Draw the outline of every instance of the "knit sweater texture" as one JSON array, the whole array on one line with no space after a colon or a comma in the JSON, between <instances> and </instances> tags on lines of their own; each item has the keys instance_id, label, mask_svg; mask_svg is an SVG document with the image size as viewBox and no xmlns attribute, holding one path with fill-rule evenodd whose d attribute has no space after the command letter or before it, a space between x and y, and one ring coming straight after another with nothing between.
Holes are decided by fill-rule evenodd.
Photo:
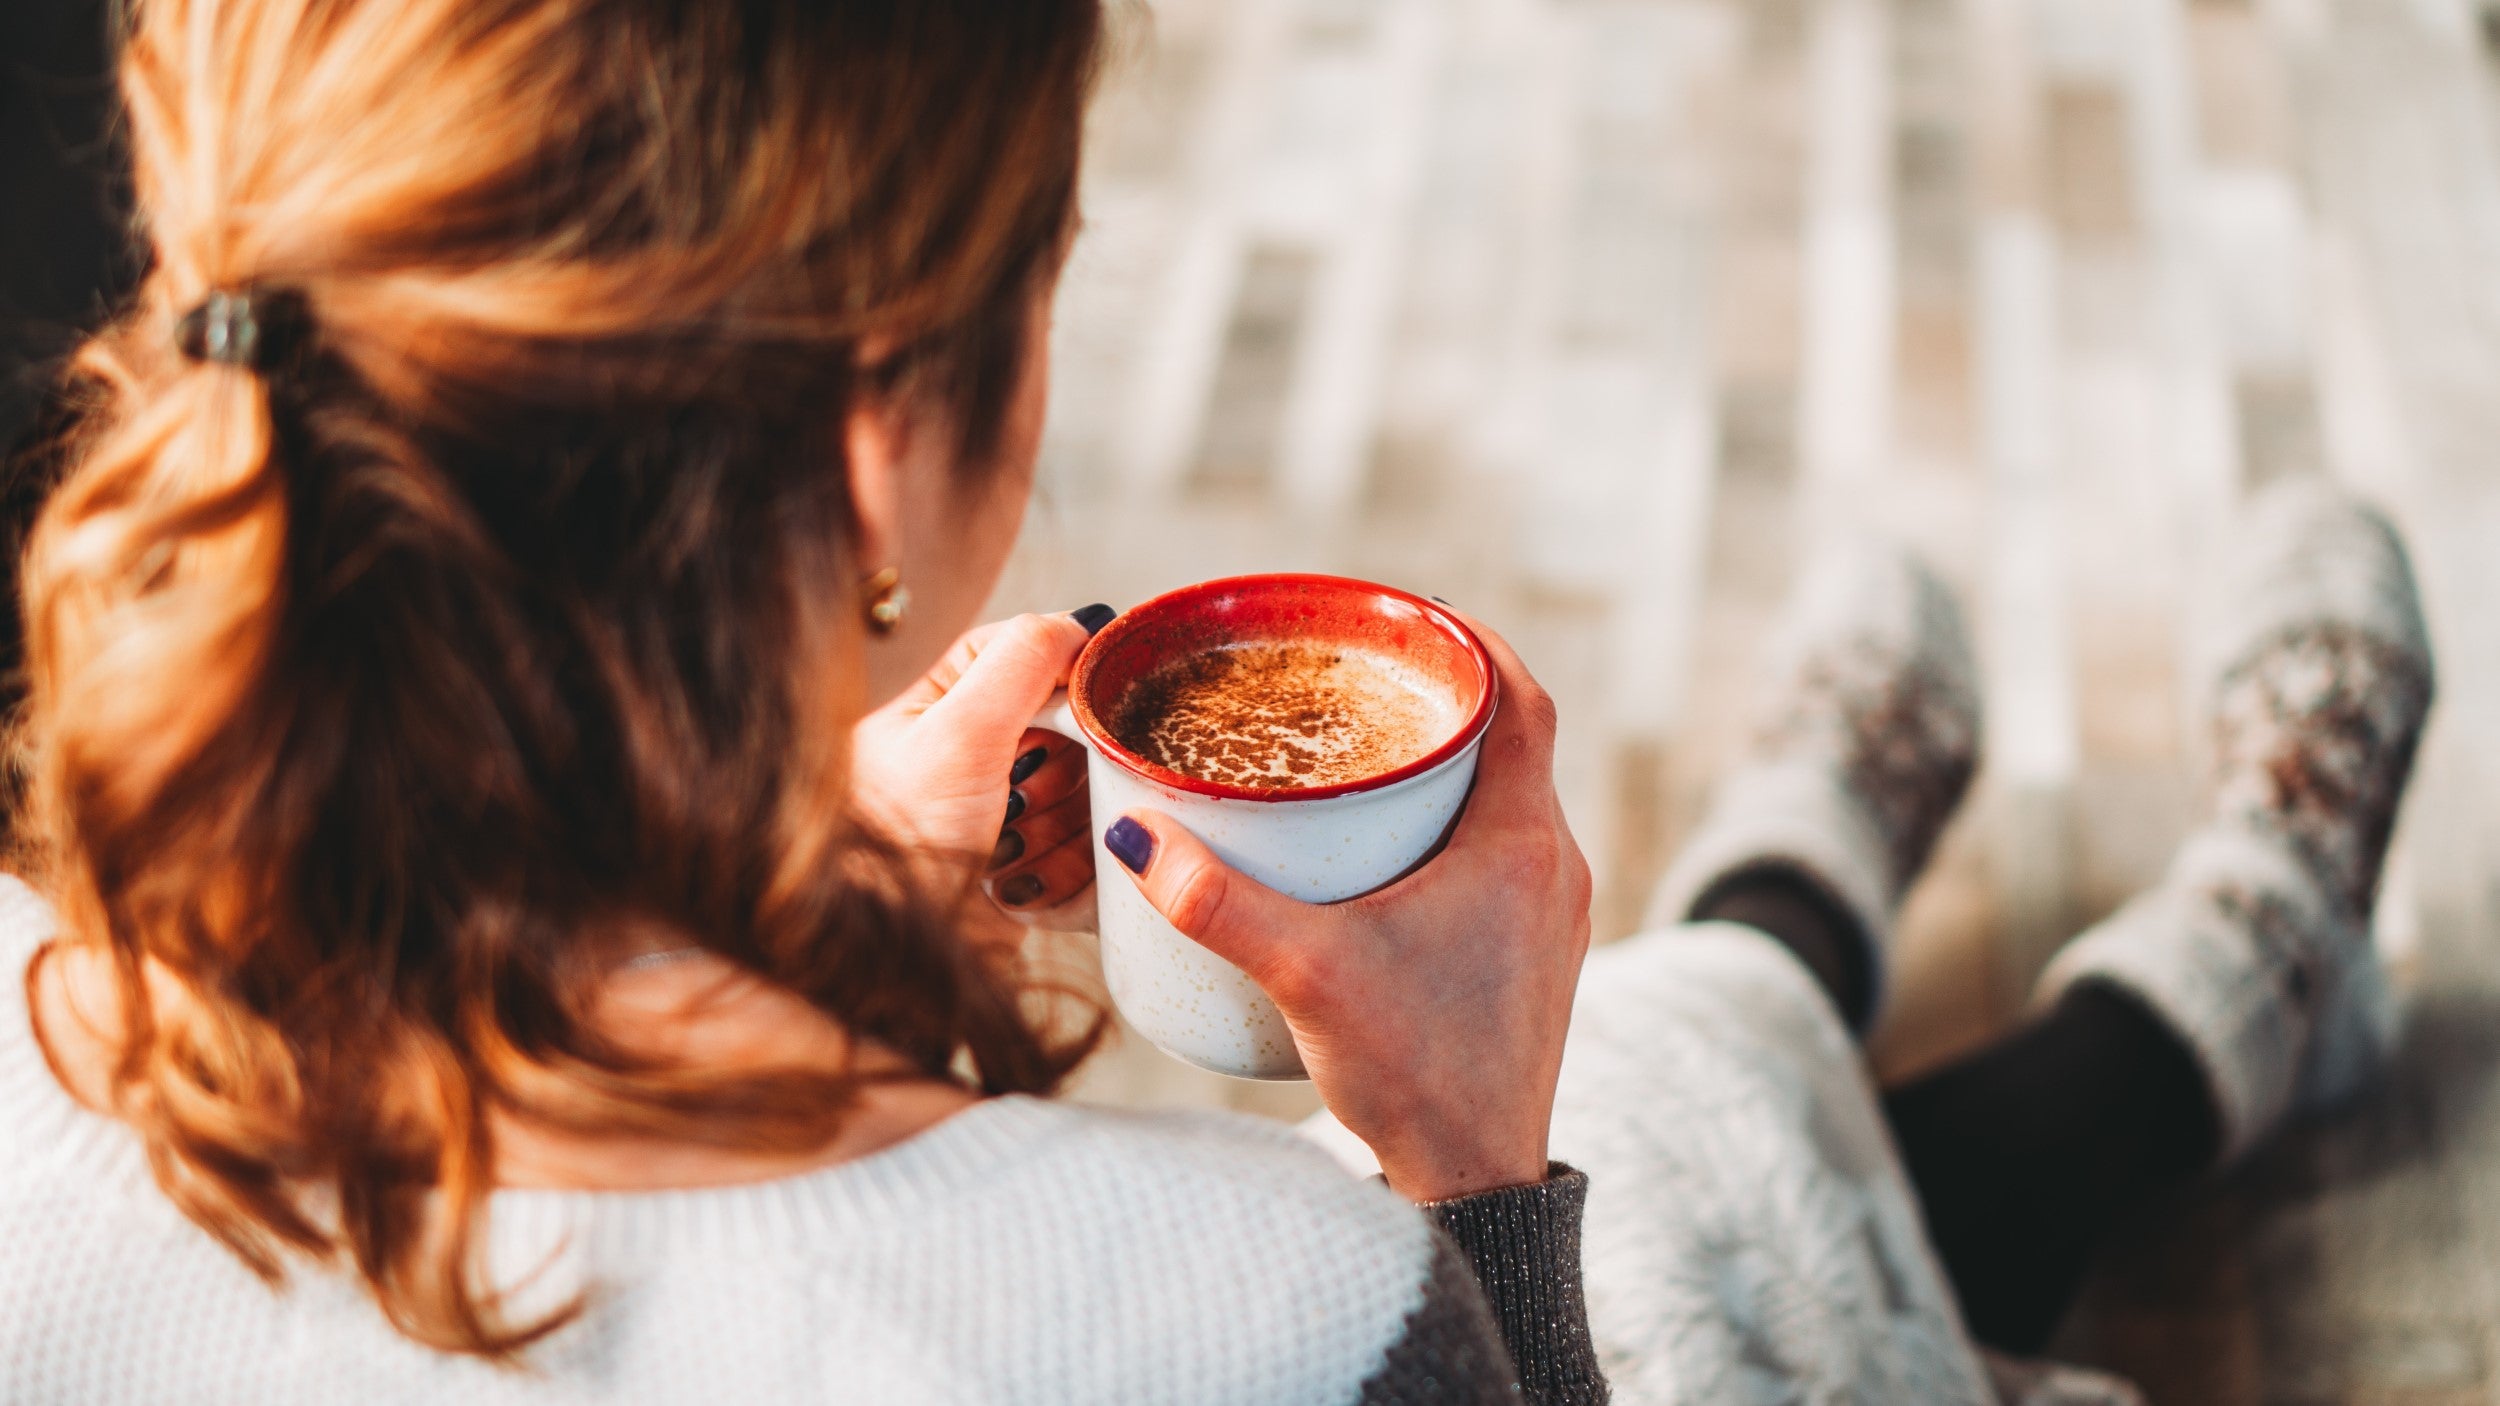
<instances>
[{"instance_id":1,"label":"knit sweater texture","mask_svg":"<svg viewBox=\"0 0 2500 1406\"><path fill-rule=\"evenodd\" d=\"M1593 950L1581 981L1560 1077L1551 1150L1588 1175L1583 1264L1590 1323L1604 1376L1617 1406L1992 1406L2124 1398L2003 1394L1967 1335L1949 1284L1936 1260L1852 1035L1802 964L1773 938L1731 923L1695 923L1660 929ZM1370 1169L1367 1150L1321 1115L1305 1132L1358 1170Z\"/></svg>"},{"instance_id":2,"label":"knit sweater texture","mask_svg":"<svg viewBox=\"0 0 2500 1406\"><path fill-rule=\"evenodd\" d=\"M503 1191L489 1207L489 1267L523 1314L583 1295L588 1310L513 1369L429 1350L395 1333L352 1277L305 1264L274 1291L171 1205L154 1184L135 1133L76 1104L55 1081L31 1034L21 974L53 924L43 903L14 879L0 885L0 1403L503 1403L720 1401L930 1403L1602 1402L1580 1303L1576 1258L1584 1179L1564 1168L1547 1184L1417 1210L1276 1124L1231 1115L1113 1112L1015 1096L987 1100L882 1153L816 1172L750 1185L650 1193ZM1473 1260L1435 1222L1473 1238Z\"/></svg>"}]
</instances>

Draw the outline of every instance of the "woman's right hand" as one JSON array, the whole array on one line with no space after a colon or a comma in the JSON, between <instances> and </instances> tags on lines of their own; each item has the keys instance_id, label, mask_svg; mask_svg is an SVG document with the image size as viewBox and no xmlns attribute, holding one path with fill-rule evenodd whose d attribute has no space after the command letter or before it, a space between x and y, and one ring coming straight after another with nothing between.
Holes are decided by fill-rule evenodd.
<instances>
[{"instance_id":1,"label":"woman's right hand","mask_svg":"<svg viewBox=\"0 0 2500 1406\"><path fill-rule=\"evenodd\" d=\"M1391 1186L1413 1201L1431 1201L1545 1179L1547 1134L1572 1001L1590 933L1591 874L1564 820L1552 778L1555 707L1505 642L1471 620L1496 664L1500 703L1482 746L1473 793L1445 849L1420 869L1383 890L1341 903L1315 906L1291 899L1228 867L1170 817L1141 810L1123 818L1152 837L1110 836L1112 852L1147 850L1135 882L1177 929L1243 969L1279 1005L1317 1088L1338 1120L1373 1149Z\"/></svg>"}]
</instances>

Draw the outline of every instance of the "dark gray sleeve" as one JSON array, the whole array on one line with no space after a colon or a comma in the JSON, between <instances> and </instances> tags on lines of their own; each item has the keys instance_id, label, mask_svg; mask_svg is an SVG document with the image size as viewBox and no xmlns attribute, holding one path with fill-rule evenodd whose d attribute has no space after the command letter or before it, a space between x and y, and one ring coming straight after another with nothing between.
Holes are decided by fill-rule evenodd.
<instances>
[{"instance_id":1,"label":"dark gray sleeve","mask_svg":"<svg viewBox=\"0 0 2500 1406\"><path fill-rule=\"evenodd\" d=\"M1538 1406L1602 1406L1610 1399L1588 1329L1580 1262L1580 1230L1587 1183L1584 1173L1554 1163L1545 1182L1421 1206L1439 1228L1423 1299L1361 1396L1364 1406L1418 1406L1422 1403L1528 1402Z\"/></svg>"},{"instance_id":2,"label":"dark gray sleeve","mask_svg":"<svg viewBox=\"0 0 2500 1406\"><path fill-rule=\"evenodd\" d=\"M1524 1398L1498 1325L1466 1260L1446 1236L1435 1232L1422 1300L1407 1320L1401 1335L1390 1347L1380 1368L1362 1385L1359 1406L1517 1406Z\"/></svg>"}]
</instances>

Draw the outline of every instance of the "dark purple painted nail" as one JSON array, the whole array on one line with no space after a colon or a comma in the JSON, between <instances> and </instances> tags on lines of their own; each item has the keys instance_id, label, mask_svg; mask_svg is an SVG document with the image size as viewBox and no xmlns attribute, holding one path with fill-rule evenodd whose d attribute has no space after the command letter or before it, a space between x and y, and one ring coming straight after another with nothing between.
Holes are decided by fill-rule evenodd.
<instances>
[{"instance_id":1,"label":"dark purple painted nail","mask_svg":"<svg viewBox=\"0 0 2500 1406\"><path fill-rule=\"evenodd\" d=\"M1097 633L1117 615L1117 611L1107 604L1095 603L1070 612L1070 617L1086 629L1089 636Z\"/></svg>"},{"instance_id":2,"label":"dark purple painted nail","mask_svg":"<svg viewBox=\"0 0 2500 1406\"><path fill-rule=\"evenodd\" d=\"M1010 771L1010 786L1019 785L1028 780L1038 771L1048 758L1048 750L1044 747L1036 747L1018 756Z\"/></svg>"},{"instance_id":3,"label":"dark purple painted nail","mask_svg":"<svg viewBox=\"0 0 2500 1406\"><path fill-rule=\"evenodd\" d=\"M1025 813L1028 803L1021 791L1011 789L1005 810L1003 824L1012 824Z\"/></svg>"},{"instance_id":4,"label":"dark purple painted nail","mask_svg":"<svg viewBox=\"0 0 2500 1406\"><path fill-rule=\"evenodd\" d=\"M1130 818L1120 817L1105 831L1104 842L1107 849L1135 874L1142 875L1151 862L1155 851L1155 840L1152 832Z\"/></svg>"},{"instance_id":5,"label":"dark purple painted nail","mask_svg":"<svg viewBox=\"0 0 2500 1406\"><path fill-rule=\"evenodd\" d=\"M1037 876L1028 873L1015 876L998 885L996 895L998 901L1007 906L1016 907L1027 905L1042 895L1043 883Z\"/></svg>"},{"instance_id":6,"label":"dark purple painted nail","mask_svg":"<svg viewBox=\"0 0 2500 1406\"><path fill-rule=\"evenodd\" d=\"M989 862L989 868L993 871L1003 868L1021 858L1025 851L1025 841L1020 833L1012 829L1002 830Z\"/></svg>"}]
</instances>

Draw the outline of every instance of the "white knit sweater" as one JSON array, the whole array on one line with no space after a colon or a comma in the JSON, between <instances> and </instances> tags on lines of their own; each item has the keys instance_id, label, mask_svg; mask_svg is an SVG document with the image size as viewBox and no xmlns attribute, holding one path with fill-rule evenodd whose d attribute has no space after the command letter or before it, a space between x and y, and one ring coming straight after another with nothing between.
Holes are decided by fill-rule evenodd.
<instances>
[{"instance_id":1,"label":"white knit sweater","mask_svg":"<svg viewBox=\"0 0 2500 1406\"><path fill-rule=\"evenodd\" d=\"M497 1277L509 1284L569 1246L520 1307L593 1288L590 1311L516 1374L419 1348L393 1332L353 1281L308 1271L274 1294L158 1194L130 1131L71 1102L31 1044L19 975L50 919L24 887L0 877L0 1405L478 1402L1258 1403L1520 1401L1452 1341L1502 1354L1481 1299L1450 1292L1455 1251L1411 1208L1276 1125L1220 1115L1126 1114L1013 1098L987 1101L882 1154L821 1172L747 1187L648 1194L503 1192L490 1209ZM1964 1336L1846 1031L1795 959L1761 934L1714 923L1648 934L1591 955L1564 1068L1553 1146L1587 1171L1588 1309L1578 1309L1578 1265L1577 1202L1564 1235L1528 1227L1505 1192L1490 1215L1437 1214L1467 1247L1514 1342L1561 1323L1541 1357L1567 1371L1591 1319L1617 1402L1679 1406L1752 1402L1993 1403L2131 1399L2056 1381L2000 1396ZM1528 1392L1554 1403L1603 1400L1599 1387ZM1361 1147L1331 1128L1320 1134L1359 1162Z\"/></svg>"},{"instance_id":2,"label":"white knit sweater","mask_svg":"<svg viewBox=\"0 0 2500 1406\"><path fill-rule=\"evenodd\" d=\"M553 1258L524 1301L553 1302L586 1285L591 1309L516 1372L426 1350L397 1335L351 1279L310 1270L273 1293L156 1191L137 1140L123 1125L83 1110L56 1084L30 1037L20 972L51 924L42 904L13 879L0 881L0 1403L476 1403L525 1402L1276 1403L1355 1401L1405 1333L1448 1251L1427 1220L1383 1188L1354 1178L1286 1128L1232 1115L1123 1114L1021 1098L990 1099L879 1155L804 1176L740 1187L641 1194L507 1191L492 1198L490 1247L499 1275L518 1277Z\"/></svg>"}]
</instances>

